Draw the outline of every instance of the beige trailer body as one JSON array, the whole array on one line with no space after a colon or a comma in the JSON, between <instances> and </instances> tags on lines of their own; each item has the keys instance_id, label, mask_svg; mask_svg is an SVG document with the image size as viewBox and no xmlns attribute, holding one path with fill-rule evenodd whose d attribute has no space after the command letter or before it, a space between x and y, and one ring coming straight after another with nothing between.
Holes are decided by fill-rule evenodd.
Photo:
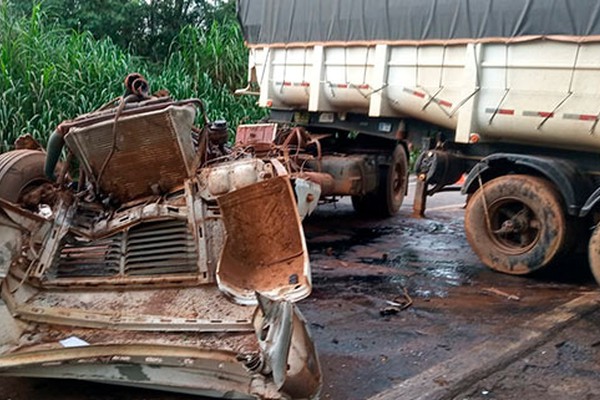
<instances>
[{"instance_id":1,"label":"beige trailer body","mask_svg":"<svg viewBox=\"0 0 600 400\"><path fill-rule=\"evenodd\" d=\"M293 44L286 46L279 44L251 45L248 76L255 77L260 87L259 104L264 107L321 112L321 122L327 122L335 112L343 118L344 113L354 112L374 117L414 118L456 131L456 142L467 144L476 132L482 141L504 141L580 150L600 150L597 122L600 111L600 43L582 39L550 37L515 41L507 40L493 42L477 41L456 44L358 43ZM392 128L383 122L378 128L383 132Z\"/></svg>"}]
</instances>

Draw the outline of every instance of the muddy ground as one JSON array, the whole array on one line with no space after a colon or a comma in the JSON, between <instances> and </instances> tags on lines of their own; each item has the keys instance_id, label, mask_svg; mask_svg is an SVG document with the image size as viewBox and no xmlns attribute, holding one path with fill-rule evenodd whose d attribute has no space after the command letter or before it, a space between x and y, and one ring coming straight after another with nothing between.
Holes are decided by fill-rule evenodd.
<instances>
[{"instance_id":1,"label":"muddy ground","mask_svg":"<svg viewBox=\"0 0 600 400\"><path fill-rule=\"evenodd\" d=\"M456 206L462 199L451 196L428 212L428 219L411 219L410 204L406 204L396 218L374 221L355 217L349 202L322 207L304 224L312 262L314 290L311 296L299 304L310 324L319 352L324 374L324 385L321 398L339 400L367 399L454 357L466 355L477 345L493 342L497 337L509 337L514 329L539 315L552 312L553 308L597 289L582 258L570 259L554 271L533 277L514 277L493 273L480 263L467 244L462 226L463 210ZM454 400L477 399L600 399L600 312L595 312L554 335L544 342L453 396ZM0 378L0 399L25 400L125 399L180 400L194 397L78 382L7 378ZM440 376L427 384L443 387L449 384Z\"/></svg>"},{"instance_id":2,"label":"muddy ground","mask_svg":"<svg viewBox=\"0 0 600 400\"><path fill-rule=\"evenodd\" d=\"M302 304L302 309L313 327L325 373L325 385L322 397L326 399L365 399L398 383L482 343L489 341L549 310L595 288L584 259L571 260L551 273L526 278L501 275L485 268L471 251L464 236L462 210L458 208L428 212L428 220L411 219L407 207L397 218L376 222L363 221L353 216L350 206L342 206L321 211L308 223L307 232L315 280L315 290L312 296ZM524 381L512 382L521 389L516 399L540 399L534 383L536 376L528 383L526 374ZM405 291L413 302L411 306L395 315L381 316L389 301L403 302ZM595 359L597 368L584 374L595 376L596 388L600 388L600 351L590 345L584 352L589 359ZM586 333L600 341L600 328L587 326ZM463 398L509 399L514 397L475 397L477 387ZM581 397L563 397L587 399L587 393L581 393ZM557 375L548 379L561 379L560 368ZM447 384L441 378L437 385Z\"/></svg>"},{"instance_id":3,"label":"muddy ground","mask_svg":"<svg viewBox=\"0 0 600 400\"><path fill-rule=\"evenodd\" d=\"M453 400L512 400L535 399L554 400L573 399L600 400L600 375L599 371L600 359L600 313L596 312L561 332L547 343L523 357L516 360L506 368L480 381L459 395L455 396Z\"/></svg>"}]
</instances>

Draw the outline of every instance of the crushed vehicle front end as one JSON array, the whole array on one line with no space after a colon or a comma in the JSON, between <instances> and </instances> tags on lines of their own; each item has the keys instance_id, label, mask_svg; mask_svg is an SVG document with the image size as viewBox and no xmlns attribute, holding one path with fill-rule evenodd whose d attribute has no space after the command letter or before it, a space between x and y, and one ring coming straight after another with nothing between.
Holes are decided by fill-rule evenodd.
<instances>
[{"instance_id":1,"label":"crushed vehicle front end","mask_svg":"<svg viewBox=\"0 0 600 400\"><path fill-rule=\"evenodd\" d=\"M23 172L41 167L37 150L19 150L0 155L0 185L15 196L0 195L0 325L0 375L78 379L235 399L316 399L321 385L321 373L316 351L305 320L293 303L309 295L311 287L309 263L301 223L289 177L277 172L270 160L221 154L209 158L210 132L192 127L198 102L175 102L168 99L147 100L94 113L63 125L60 140L80 163L78 182L64 176L68 168L62 168L55 181Z\"/></svg>"}]
</instances>

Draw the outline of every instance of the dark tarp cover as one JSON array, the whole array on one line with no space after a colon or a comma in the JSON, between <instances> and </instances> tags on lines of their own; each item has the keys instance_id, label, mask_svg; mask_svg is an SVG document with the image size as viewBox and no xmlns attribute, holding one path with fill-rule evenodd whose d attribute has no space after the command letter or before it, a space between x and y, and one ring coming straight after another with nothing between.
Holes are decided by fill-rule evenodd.
<instances>
[{"instance_id":1,"label":"dark tarp cover","mask_svg":"<svg viewBox=\"0 0 600 400\"><path fill-rule=\"evenodd\" d=\"M390 42L413 41L419 42L480 40L488 38L519 38L537 36L574 36L579 37L600 35L600 0L238 0L238 17L242 25L247 44L257 44L331 42L366 42L385 41Z\"/></svg>"}]
</instances>

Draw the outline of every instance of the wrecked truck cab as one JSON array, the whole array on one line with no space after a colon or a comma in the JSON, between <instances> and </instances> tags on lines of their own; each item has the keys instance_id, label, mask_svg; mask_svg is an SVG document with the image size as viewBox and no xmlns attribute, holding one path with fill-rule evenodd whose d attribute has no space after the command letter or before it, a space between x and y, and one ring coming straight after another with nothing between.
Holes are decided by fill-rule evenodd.
<instances>
[{"instance_id":1,"label":"wrecked truck cab","mask_svg":"<svg viewBox=\"0 0 600 400\"><path fill-rule=\"evenodd\" d=\"M0 197L0 324L0 375L78 379L217 397L248 399L316 399L321 385L320 365L306 322L293 302L308 296L311 288L310 271L306 246L289 178L278 174L268 160L212 153L206 131L192 127L199 101L176 102L169 99L142 99L86 115L61 125L61 140L79 163L78 182L68 182L65 167L51 186L42 174L23 183L31 165L41 172L40 153L29 149L21 158L31 162L15 161L15 151L0 155L0 188L17 195ZM34 209L31 198L50 203Z\"/></svg>"}]
</instances>

